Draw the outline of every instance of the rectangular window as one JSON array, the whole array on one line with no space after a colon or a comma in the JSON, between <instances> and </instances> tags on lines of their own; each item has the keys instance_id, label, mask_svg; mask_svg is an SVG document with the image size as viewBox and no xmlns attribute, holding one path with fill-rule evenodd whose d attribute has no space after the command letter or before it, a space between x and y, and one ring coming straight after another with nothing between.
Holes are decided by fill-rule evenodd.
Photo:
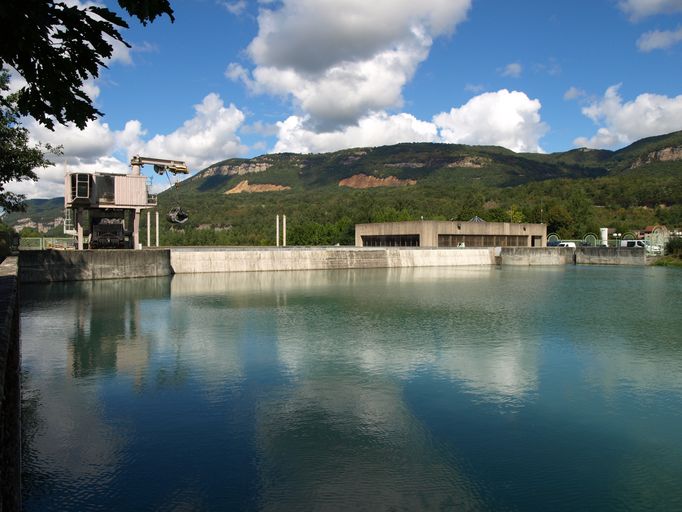
<instances>
[{"instance_id":1,"label":"rectangular window","mask_svg":"<svg viewBox=\"0 0 682 512\"><path fill-rule=\"evenodd\" d=\"M361 237L363 242L363 247L419 247L420 245L419 234L411 234L409 235L364 235Z\"/></svg>"}]
</instances>

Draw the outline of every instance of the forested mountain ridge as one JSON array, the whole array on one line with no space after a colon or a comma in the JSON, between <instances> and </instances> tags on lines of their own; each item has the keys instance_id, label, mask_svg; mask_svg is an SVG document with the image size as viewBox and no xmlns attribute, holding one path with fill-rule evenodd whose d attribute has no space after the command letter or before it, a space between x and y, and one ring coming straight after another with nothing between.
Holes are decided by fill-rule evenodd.
<instances>
[{"instance_id":1,"label":"forested mountain ridge","mask_svg":"<svg viewBox=\"0 0 682 512\"><path fill-rule=\"evenodd\" d=\"M515 153L501 147L422 143L409 143L370 148L353 148L325 154L270 154L248 159L229 159L213 164L159 196L161 213L179 204L190 213L190 221L180 229L164 224L161 235L162 244L268 244L274 241L274 215L287 214L289 223L289 244L316 244L353 243L353 227L355 223L417 219L468 219L476 215L488 221L546 222L549 232L557 232L562 238L578 238L603 226L628 231L659 223L682 226L682 131L665 135L643 139L617 151L578 149L553 154ZM31 202L23 217L31 216Z\"/></svg>"}]
</instances>

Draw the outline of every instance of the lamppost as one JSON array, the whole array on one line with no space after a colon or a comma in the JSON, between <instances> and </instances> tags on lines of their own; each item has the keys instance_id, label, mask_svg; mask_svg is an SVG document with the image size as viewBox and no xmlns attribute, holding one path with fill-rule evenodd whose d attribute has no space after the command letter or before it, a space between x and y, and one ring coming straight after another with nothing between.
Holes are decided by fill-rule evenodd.
<instances>
[{"instance_id":1,"label":"lamppost","mask_svg":"<svg viewBox=\"0 0 682 512\"><path fill-rule=\"evenodd\" d=\"M618 248L619 244L619 240L622 235L622 233L616 232L617 233L613 233L613 235L616 240L616 248Z\"/></svg>"}]
</instances>

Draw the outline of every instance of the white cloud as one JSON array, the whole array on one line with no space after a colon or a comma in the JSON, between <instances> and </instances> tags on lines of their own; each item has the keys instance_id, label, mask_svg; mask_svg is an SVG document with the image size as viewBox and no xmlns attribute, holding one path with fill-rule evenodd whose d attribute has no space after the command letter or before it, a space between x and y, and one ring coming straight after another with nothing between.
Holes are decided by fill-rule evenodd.
<instances>
[{"instance_id":1,"label":"white cloud","mask_svg":"<svg viewBox=\"0 0 682 512\"><path fill-rule=\"evenodd\" d=\"M495 92L488 92L475 97L459 108L453 108L447 113L441 113L433 118L440 131L442 142L483 145L499 145L518 152L542 152L539 141L549 128L542 122L539 112L542 104L536 99L532 100L523 92L503 90Z\"/></svg>"},{"instance_id":2,"label":"white cloud","mask_svg":"<svg viewBox=\"0 0 682 512\"><path fill-rule=\"evenodd\" d=\"M671 97L647 93L639 95L634 101L624 102L619 94L620 84L608 88L601 99L582 109L582 113L593 121L598 127L597 133L591 137L579 137L573 142L578 146L598 148L606 148L626 145L642 138L663 134L682 129L682 95Z\"/></svg>"},{"instance_id":3,"label":"white cloud","mask_svg":"<svg viewBox=\"0 0 682 512\"><path fill-rule=\"evenodd\" d=\"M309 128L306 118L291 116L285 121L278 123L279 131L275 152L327 152L349 147L374 146L407 142L437 142L500 145L515 151L540 152L539 139L547 132L547 126L541 121L539 113L541 105L539 101L529 99L524 93L501 90L497 92L485 93L475 97L459 108L453 108L450 112L438 114L432 121L422 121L407 113L392 115L382 112L376 112L364 117L355 125L321 133Z\"/></svg>"},{"instance_id":4,"label":"white cloud","mask_svg":"<svg viewBox=\"0 0 682 512\"><path fill-rule=\"evenodd\" d=\"M238 16L244 13L247 9L247 5L246 0L238 0L236 1L223 1L217 2L221 5L229 12L234 15Z\"/></svg>"},{"instance_id":5,"label":"white cloud","mask_svg":"<svg viewBox=\"0 0 682 512\"><path fill-rule=\"evenodd\" d=\"M470 0L377 0L370 2L363 0L284 0L270 8L262 7L258 18L259 32L248 48L248 53L256 66L252 73L252 80L239 65L230 66L227 73L230 78L242 80L255 92L291 97L310 127L330 131L353 124L370 113L402 105L402 88L412 77L419 63L427 58L433 38L450 32L465 19L471 4Z\"/></svg>"},{"instance_id":6,"label":"white cloud","mask_svg":"<svg viewBox=\"0 0 682 512\"><path fill-rule=\"evenodd\" d=\"M99 120L90 121L82 131L73 125L56 125L53 132L31 120L26 121L32 143L40 142L63 146L63 156L49 158L57 164L46 169L36 169L40 182L19 182L9 183L6 188L13 192L26 194L28 198L63 196L63 178L65 172L129 172L128 160L116 159L115 154L125 153L128 159L135 154L153 157L185 160L192 171L197 171L218 160L244 154L247 150L241 143L237 133L244 121L244 114L233 105L225 106L217 94L211 93L205 97L201 103L195 106L195 116L170 134L158 134L145 141L146 132L138 120L128 121L122 130L112 130L107 123L103 123Z\"/></svg>"},{"instance_id":7,"label":"white cloud","mask_svg":"<svg viewBox=\"0 0 682 512\"><path fill-rule=\"evenodd\" d=\"M619 8L624 12L634 21L647 17L659 14L670 13L682 11L682 0L619 0Z\"/></svg>"},{"instance_id":8,"label":"white cloud","mask_svg":"<svg viewBox=\"0 0 682 512\"><path fill-rule=\"evenodd\" d=\"M192 119L185 121L181 127L167 135L156 135L148 141L131 144L128 152L129 156L136 154L184 160L192 170L198 170L216 161L229 157L242 155L246 152L247 148L241 144L237 131L243 123L245 118L244 114L231 103L227 108L218 94L212 93L205 97L201 103L195 106L195 115ZM131 131L136 127L126 125Z\"/></svg>"},{"instance_id":9,"label":"white cloud","mask_svg":"<svg viewBox=\"0 0 682 512\"><path fill-rule=\"evenodd\" d=\"M295 98L298 107L309 116L310 124L321 130L327 130L353 124L361 117L369 112L402 106L402 88L415 71L418 63L426 57L427 43L423 41L412 48L403 47L383 52L366 61L348 63L328 69L324 74L313 79L307 79L290 70L283 71L272 67L255 69L254 75L257 84L268 91L283 94L290 92Z\"/></svg>"},{"instance_id":10,"label":"white cloud","mask_svg":"<svg viewBox=\"0 0 682 512\"><path fill-rule=\"evenodd\" d=\"M318 133L307 128L306 119L296 116L291 116L286 120L278 123L278 141L273 152L288 152L307 153L328 152L351 147L388 145L403 142L438 142L437 129L434 124L419 120L409 114L389 115L382 112L372 114L359 120L358 124L330 132Z\"/></svg>"},{"instance_id":11,"label":"white cloud","mask_svg":"<svg viewBox=\"0 0 682 512\"><path fill-rule=\"evenodd\" d=\"M522 72L522 64L514 62L516 63L511 63L506 66L500 72L501 75L505 77L520 77Z\"/></svg>"},{"instance_id":12,"label":"white cloud","mask_svg":"<svg viewBox=\"0 0 682 512\"><path fill-rule=\"evenodd\" d=\"M255 88L251 80L248 70L241 65L237 63L230 63L226 69L224 73L226 77L235 82L242 81L247 88L251 89Z\"/></svg>"},{"instance_id":13,"label":"white cloud","mask_svg":"<svg viewBox=\"0 0 682 512\"><path fill-rule=\"evenodd\" d=\"M660 31L656 30L645 33L638 39L637 44L638 49L643 52L650 52L657 49L667 49L682 41L682 27L681 27L674 31Z\"/></svg>"},{"instance_id":14,"label":"white cloud","mask_svg":"<svg viewBox=\"0 0 682 512\"><path fill-rule=\"evenodd\" d=\"M69 161L86 164L91 164L114 149L116 141L115 135L107 123L103 123L99 120L89 121L83 130L78 129L74 124L62 125L56 124L53 132L33 120L28 120L26 125L29 130L32 141L37 142L49 143L55 146L59 145L63 146L63 156L56 160L60 162Z\"/></svg>"},{"instance_id":15,"label":"white cloud","mask_svg":"<svg viewBox=\"0 0 682 512\"><path fill-rule=\"evenodd\" d=\"M585 91L574 86L571 86L564 94L563 96L564 100L573 100L586 96L586 92Z\"/></svg>"}]
</instances>

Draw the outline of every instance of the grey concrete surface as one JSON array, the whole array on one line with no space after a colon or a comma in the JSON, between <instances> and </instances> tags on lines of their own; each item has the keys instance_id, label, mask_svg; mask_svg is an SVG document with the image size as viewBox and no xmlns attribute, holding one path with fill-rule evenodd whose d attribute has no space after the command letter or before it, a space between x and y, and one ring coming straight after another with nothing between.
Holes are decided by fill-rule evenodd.
<instances>
[{"instance_id":1,"label":"grey concrete surface","mask_svg":"<svg viewBox=\"0 0 682 512\"><path fill-rule=\"evenodd\" d=\"M21 282L44 282L149 277L167 276L172 274L170 263L170 251L166 249L135 250L107 249L98 250L70 251L49 250L41 251L21 251L19 258L19 274Z\"/></svg>"},{"instance_id":2,"label":"grey concrete surface","mask_svg":"<svg viewBox=\"0 0 682 512\"><path fill-rule=\"evenodd\" d=\"M575 262L574 255L575 249L569 248L550 247L546 248L516 247L506 247L501 249L500 254L500 265L507 265L528 266L545 265L561 265L572 264Z\"/></svg>"},{"instance_id":3,"label":"grey concrete surface","mask_svg":"<svg viewBox=\"0 0 682 512\"><path fill-rule=\"evenodd\" d=\"M641 248L624 248L602 247L580 247L576 249L576 264L620 265L646 265L647 261L645 249Z\"/></svg>"},{"instance_id":4,"label":"grey concrete surface","mask_svg":"<svg viewBox=\"0 0 682 512\"><path fill-rule=\"evenodd\" d=\"M309 247L305 248L257 248L233 250L220 249L210 250L202 249L192 250L185 248L179 250L171 249L171 265L174 273L182 274L186 273L305 270L369 268L421 267L440 266L489 265L495 264L493 248L459 249L386 248L324 247Z\"/></svg>"}]
</instances>

